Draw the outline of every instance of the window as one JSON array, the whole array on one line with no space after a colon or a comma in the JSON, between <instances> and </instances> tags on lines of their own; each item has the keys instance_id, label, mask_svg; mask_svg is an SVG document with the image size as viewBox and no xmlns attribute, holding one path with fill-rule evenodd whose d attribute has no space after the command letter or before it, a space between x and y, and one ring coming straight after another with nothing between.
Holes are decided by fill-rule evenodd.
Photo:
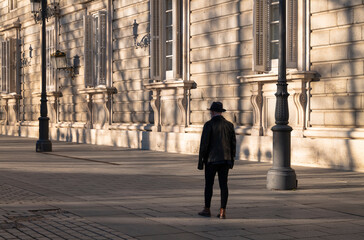
<instances>
[{"instance_id":1,"label":"window","mask_svg":"<svg viewBox=\"0 0 364 240\"><path fill-rule=\"evenodd\" d=\"M182 0L157 0L151 2L151 21L152 19L151 28L151 35L152 39L151 48L151 74L153 79L160 80L176 79L181 78L182 72Z\"/></svg>"},{"instance_id":2,"label":"window","mask_svg":"<svg viewBox=\"0 0 364 240\"><path fill-rule=\"evenodd\" d=\"M55 66L52 65L51 56L55 51L56 53L56 34L55 27L53 26L48 26L46 30L46 79L46 83L47 91L51 92L56 90L56 78L57 72Z\"/></svg>"},{"instance_id":3,"label":"window","mask_svg":"<svg viewBox=\"0 0 364 240\"><path fill-rule=\"evenodd\" d=\"M85 70L84 74L86 87L95 87L101 85L106 85L106 31L107 15L106 11L101 11L92 15L88 15L84 16L84 59L85 65L84 70Z\"/></svg>"},{"instance_id":4,"label":"window","mask_svg":"<svg viewBox=\"0 0 364 240\"><path fill-rule=\"evenodd\" d=\"M278 67L279 34L279 0L256 0L254 3L254 59L253 70L257 72L265 72L273 70ZM287 68L297 68L297 41L298 17L297 0L287 0L286 11L287 9L287 16L286 20L287 24L286 34L287 42Z\"/></svg>"},{"instance_id":5,"label":"window","mask_svg":"<svg viewBox=\"0 0 364 240\"><path fill-rule=\"evenodd\" d=\"M9 3L9 10L13 10L17 8L17 0L9 0L8 5Z\"/></svg>"},{"instance_id":6,"label":"window","mask_svg":"<svg viewBox=\"0 0 364 240\"><path fill-rule=\"evenodd\" d=\"M19 70L20 55L19 40L12 38L5 40L1 41L0 50L0 67L1 65L0 74L0 91L4 93L17 93L18 91L20 77Z\"/></svg>"},{"instance_id":7,"label":"window","mask_svg":"<svg viewBox=\"0 0 364 240\"><path fill-rule=\"evenodd\" d=\"M270 59L278 59L279 45L279 0L271 0L269 8L270 8L269 15L269 25L270 33L269 37L270 45L270 55Z\"/></svg>"}]
</instances>

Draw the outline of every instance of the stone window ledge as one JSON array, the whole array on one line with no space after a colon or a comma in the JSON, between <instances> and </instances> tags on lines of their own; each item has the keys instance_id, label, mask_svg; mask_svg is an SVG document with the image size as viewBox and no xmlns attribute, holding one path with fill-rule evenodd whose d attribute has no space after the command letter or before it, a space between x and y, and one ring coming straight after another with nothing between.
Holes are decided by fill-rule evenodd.
<instances>
[{"instance_id":1,"label":"stone window ledge","mask_svg":"<svg viewBox=\"0 0 364 240\"><path fill-rule=\"evenodd\" d=\"M59 91L47 91L47 97L53 97L58 98L63 96L61 92ZM36 92L31 95L38 97L41 97L41 92Z\"/></svg>"},{"instance_id":2,"label":"stone window ledge","mask_svg":"<svg viewBox=\"0 0 364 240\"><path fill-rule=\"evenodd\" d=\"M114 87L105 87L104 86L100 87L90 88L78 89L78 92L81 94L90 94L88 95L103 94L105 93L110 94L115 94L117 93L117 89Z\"/></svg>"},{"instance_id":3,"label":"stone window ledge","mask_svg":"<svg viewBox=\"0 0 364 240\"><path fill-rule=\"evenodd\" d=\"M21 27L20 21L18 19L13 22L9 24L2 26L0 26L0 32L3 32L8 31L14 29L20 29Z\"/></svg>"},{"instance_id":4,"label":"stone window ledge","mask_svg":"<svg viewBox=\"0 0 364 240\"><path fill-rule=\"evenodd\" d=\"M278 80L278 75L279 74L276 73L272 74L256 74L252 75L240 76L236 77L243 83L247 83L260 82L270 83L277 82ZM312 71L289 71L286 76L287 82L298 80L302 81L306 80L307 81L313 81L318 80L317 75L317 73Z\"/></svg>"},{"instance_id":5,"label":"stone window ledge","mask_svg":"<svg viewBox=\"0 0 364 240\"><path fill-rule=\"evenodd\" d=\"M187 81L179 79L180 80L168 80L159 82L155 82L148 84L145 85L145 88L149 90L165 89L180 88L189 89L193 89L197 87L196 83L193 81Z\"/></svg>"},{"instance_id":6,"label":"stone window ledge","mask_svg":"<svg viewBox=\"0 0 364 240\"><path fill-rule=\"evenodd\" d=\"M18 123L20 124L18 125L22 126L35 127L39 126L39 121L22 121Z\"/></svg>"},{"instance_id":7,"label":"stone window ledge","mask_svg":"<svg viewBox=\"0 0 364 240\"><path fill-rule=\"evenodd\" d=\"M20 94L12 93L1 93L0 98L5 99L22 99L22 96Z\"/></svg>"},{"instance_id":8,"label":"stone window ledge","mask_svg":"<svg viewBox=\"0 0 364 240\"><path fill-rule=\"evenodd\" d=\"M59 128L85 128L87 127L87 123L81 122L60 122L54 127Z\"/></svg>"}]
</instances>

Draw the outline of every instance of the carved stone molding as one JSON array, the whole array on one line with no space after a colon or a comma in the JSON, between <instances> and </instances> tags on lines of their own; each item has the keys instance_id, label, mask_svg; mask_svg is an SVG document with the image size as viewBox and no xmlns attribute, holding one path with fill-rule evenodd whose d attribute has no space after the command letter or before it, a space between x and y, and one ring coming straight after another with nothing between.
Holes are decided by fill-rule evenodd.
<instances>
[{"instance_id":1,"label":"carved stone molding","mask_svg":"<svg viewBox=\"0 0 364 240\"><path fill-rule=\"evenodd\" d=\"M262 84L260 83L256 83L250 84L251 86L251 92L252 94L250 100L251 98L251 103L253 107L253 120L252 135L259 135L259 136L263 135L262 120L262 113L263 101L262 88Z\"/></svg>"},{"instance_id":2,"label":"carved stone molding","mask_svg":"<svg viewBox=\"0 0 364 240\"><path fill-rule=\"evenodd\" d=\"M59 98L63 97L63 96L62 92L58 91L47 91L47 98L49 109L48 107L50 122L53 123L58 123L59 121ZM39 92L34 92L33 95L40 98L41 97L41 93Z\"/></svg>"},{"instance_id":3,"label":"carved stone molding","mask_svg":"<svg viewBox=\"0 0 364 240\"><path fill-rule=\"evenodd\" d=\"M178 107L181 113L182 117L182 122L184 126L184 127L188 127L187 114L188 109L187 99L189 98L189 94L188 90L184 88L183 93L183 95L181 95L177 96L177 101Z\"/></svg>"},{"instance_id":4,"label":"carved stone molding","mask_svg":"<svg viewBox=\"0 0 364 240\"><path fill-rule=\"evenodd\" d=\"M268 121L268 117L273 118L275 117L268 115L267 104L269 99L274 99L275 85L277 82L278 78L277 74L258 74L256 75L242 76L238 77L241 83L250 86L251 90L251 102L253 109L253 118L252 135L264 135L264 132L269 130ZM290 124L294 130L294 135L299 136L303 136L303 131L306 125L306 111L309 81L317 80L316 72L301 72L298 71L294 72L288 72L287 75L288 91L292 98L294 105L294 112L290 112L290 114L294 114L293 121L290 120Z\"/></svg>"},{"instance_id":5,"label":"carved stone molding","mask_svg":"<svg viewBox=\"0 0 364 240\"><path fill-rule=\"evenodd\" d=\"M5 104L3 107L6 115L5 122L6 125L17 123L19 122L19 117L20 101L18 101L22 98L21 95L13 93L9 93L11 94L1 94L0 97L1 98L4 100L5 100Z\"/></svg>"},{"instance_id":6,"label":"carved stone molding","mask_svg":"<svg viewBox=\"0 0 364 240\"><path fill-rule=\"evenodd\" d=\"M193 81L187 81L180 80L176 81L170 81L156 82L146 85L145 88L152 91L152 95L151 106L154 112L154 126L151 131L175 131L184 132L185 128L189 126L190 122L189 117L190 119L189 101L190 103L190 90L196 88L196 83Z\"/></svg>"},{"instance_id":7,"label":"carved stone molding","mask_svg":"<svg viewBox=\"0 0 364 240\"><path fill-rule=\"evenodd\" d=\"M5 32L10 30L17 29L17 30L21 28L21 25L19 19L16 19L16 20L9 24L5 25L4 26L0 25L0 32Z\"/></svg>"},{"instance_id":8,"label":"carved stone molding","mask_svg":"<svg viewBox=\"0 0 364 240\"><path fill-rule=\"evenodd\" d=\"M114 87L97 87L95 88L90 88L80 89L77 91L81 94L85 94L86 95L87 107L87 127L90 128L94 128L96 123L97 123L96 118L96 114L93 109L98 105L96 104L101 104L106 114L106 118L100 121L99 120L99 125L103 126L106 122L109 127L112 123L112 95L117 93L117 89ZM98 96L97 98L94 96Z\"/></svg>"},{"instance_id":9,"label":"carved stone molding","mask_svg":"<svg viewBox=\"0 0 364 240\"><path fill-rule=\"evenodd\" d=\"M152 131L157 131L157 132L161 131L161 124L160 107L160 90L158 89L153 89L152 92L151 106L153 110L154 114L154 126L152 127Z\"/></svg>"}]
</instances>

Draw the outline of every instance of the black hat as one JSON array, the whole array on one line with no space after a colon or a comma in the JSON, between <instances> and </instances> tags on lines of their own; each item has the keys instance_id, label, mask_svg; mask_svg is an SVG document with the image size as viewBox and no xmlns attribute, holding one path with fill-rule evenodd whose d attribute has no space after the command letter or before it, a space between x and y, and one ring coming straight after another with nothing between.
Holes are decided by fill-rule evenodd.
<instances>
[{"instance_id":1,"label":"black hat","mask_svg":"<svg viewBox=\"0 0 364 240\"><path fill-rule=\"evenodd\" d=\"M223 109L223 104L220 102L213 102L211 106L208 110L216 112L224 112L227 110Z\"/></svg>"}]
</instances>

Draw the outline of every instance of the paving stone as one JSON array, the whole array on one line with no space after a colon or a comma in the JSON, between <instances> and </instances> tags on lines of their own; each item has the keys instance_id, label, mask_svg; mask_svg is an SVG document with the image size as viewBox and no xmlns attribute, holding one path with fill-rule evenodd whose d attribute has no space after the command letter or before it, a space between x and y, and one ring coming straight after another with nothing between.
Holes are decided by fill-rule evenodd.
<instances>
[{"instance_id":1,"label":"paving stone","mask_svg":"<svg viewBox=\"0 0 364 240\"><path fill-rule=\"evenodd\" d=\"M0 238L11 239L84 239L202 239L311 239L359 239L364 237L364 211L363 207L364 191L364 173L311 168L294 166L299 180L299 189L295 191L266 191L266 174L271 165L267 163L258 163L238 161L231 172L229 181L230 193L226 220L196 216L203 206L203 172L196 170L196 156L81 144L76 144L53 141L54 152L47 154L34 152L34 139L0 136L0 157ZM216 179L212 204L212 210L215 215L220 204L218 183Z\"/></svg>"},{"instance_id":2,"label":"paving stone","mask_svg":"<svg viewBox=\"0 0 364 240\"><path fill-rule=\"evenodd\" d=\"M286 232L283 234L296 238L309 238L316 237L329 236L330 234L324 232L313 230L305 230L307 231L302 231Z\"/></svg>"},{"instance_id":3,"label":"paving stone","mask_svg":"<svg viewBox=\"0 0 364 240\"><path fill-rule=\"evenodd\" d=\"M281 240L294 239L290 236L285 235L277 233L276 233L274 234L261 234L253 235L249 235L248 238L254 240Z\"/></svg>"}]
</instances>

